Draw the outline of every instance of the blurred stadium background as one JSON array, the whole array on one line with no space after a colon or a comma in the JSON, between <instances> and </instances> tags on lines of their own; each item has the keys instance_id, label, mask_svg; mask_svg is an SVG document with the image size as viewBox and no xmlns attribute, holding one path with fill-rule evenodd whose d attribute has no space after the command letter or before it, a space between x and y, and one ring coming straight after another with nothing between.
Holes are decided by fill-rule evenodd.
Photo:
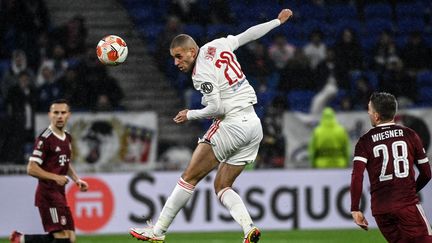
<instances>
[{"instance_id":1,"label":"blurred stadium background","mask_svg":"<svg viewBox=\"0 0 432 243\"><path fill-rule=\"evenodd\" d=\"M237 50L242 68L257 92L259 103L255 108L262 119L265 135L255 167L243 174L236 185L257 223L264 229L263 242L345 242L384 242L377 229L367 233L355 228L349 216L349 195L350 169L314 170L307 156L307 144L312 130L319 121L319 115L312 105L313 99L333 77L336 81L335 92L322 106L333 107L341 123L349 133L352 144L369 128L365 107L372 91L389 91L397 96L402 111L397 121L418 130L429 152L432 121L432 3L428 0L377 0L304 0L241 0L237 1L217 0L92 0L1 0L0 5L0 93L0 237L5 237L14 229L35 233L42 232L37 212L33 206L34 180L25 175L25 167L35 137L47 124L46 112L49 101L61 97L67 97L74 107L69 129L74 137L75 167L92 182L94 205L83 203L79 194L69 187L68 196L75 214L80 242L125 242L130 240L126 234L128 227L145 224L144 218L154 218L191 155L197 139L206 129L211 121L192 122L178 127L171 119L181 108L200 108L200 94L193 90L189 76L177 72L168 53L170 39L180 33L191 34L199 44L223 35L240 33L252 25L275 18L281 8L291 8L295 17L285 25L274 30L261 39ZM168 237L169 242L238 242L240 237L233 233L238 227L231 221L222 219L225 214L211 192L211 174L189 207L173 225L173 234ZM95 49L97 42L108 34L120 35L129 46L129 57L124 64L114 67L103 66L96 60ZM432 219L431 197L423 196L426 212ZM373 227L372 219L366 202L364 206ZM431 195L430 184L422 195ZM208 231L225 232L203 234ZM365 190L365 203L369 195Z\"/></svg>"}]
</instances>

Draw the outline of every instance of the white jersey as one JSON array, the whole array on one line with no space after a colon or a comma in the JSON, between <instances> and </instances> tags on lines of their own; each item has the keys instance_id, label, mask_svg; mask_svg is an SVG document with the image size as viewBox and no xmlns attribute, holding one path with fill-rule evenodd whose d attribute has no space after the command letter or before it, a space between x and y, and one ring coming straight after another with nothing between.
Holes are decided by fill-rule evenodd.
<instances>
[{"instance_id":1,"label":"white jersey","mask_svg":"<svg viewBox=\"0 0 432 243\"><path fill-rule=\"evenodd\" d=\"M208 101L218 95L221 102L218 112L221 115L233 115L238 111L257 103L257 98L254 90L247 80L245 74L242 72L241 67L233 51L239 47L239 43L237 37L231 35L226 38L220 38L212 41L204 45L200 49L192 75L193 84L195 88L203 94L202 104L206 106Z\"/></svg>"}]
</instances>

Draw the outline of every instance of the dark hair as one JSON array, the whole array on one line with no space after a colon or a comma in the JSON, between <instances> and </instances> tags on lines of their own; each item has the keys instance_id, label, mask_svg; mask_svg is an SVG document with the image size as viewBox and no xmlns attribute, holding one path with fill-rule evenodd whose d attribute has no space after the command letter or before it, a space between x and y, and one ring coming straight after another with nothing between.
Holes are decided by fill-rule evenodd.
<instances>
[{"instance_id":1,"label":"dark hair","mask_svg":"<svg viewBox=\"0 0 432 243\"><path fill-rule=\"evenodd\" d=\"M370 101L375 111L379 114L382 121L388 121L393 120L398 108L397 100L396 99L392 94L384 92L375 92L370 96Z\"/></svg>"},{"instance_id":2,"label":"dark hair","mask_svg":"<svg viewBox=\"0 0 432 243\"><path fill-rule=\"evenodd\" d=\"M66 99L58 99L54 100L50 103L49 108L50 111L51 106L55 104L66 104L69 108L70 110L70 105L68 100Z\"/></svg>"}]
</instances>

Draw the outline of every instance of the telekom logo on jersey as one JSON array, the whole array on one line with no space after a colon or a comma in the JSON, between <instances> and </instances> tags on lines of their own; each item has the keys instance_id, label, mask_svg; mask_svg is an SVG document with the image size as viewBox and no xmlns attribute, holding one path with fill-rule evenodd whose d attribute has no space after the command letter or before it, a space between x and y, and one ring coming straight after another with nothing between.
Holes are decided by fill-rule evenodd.
<instances>
[{"instance_id":1,"label":"telekom logo on jersey","mask_svg":"<svg viewBox=\"0 0 432 243\"><path fill-rule=\"evenodd\" d=\"M69 186L67 193L67 199L74 218L76 228L82 231L88 232L92 232L102 228L105 224L109 222L113 212L114 202L114 197L109 187L105 183L105 182L97 178L88 177L82 179L88 182L89 186L89 190L86 192L81 192L76 185Z\"/></svg>"}]
</instances>

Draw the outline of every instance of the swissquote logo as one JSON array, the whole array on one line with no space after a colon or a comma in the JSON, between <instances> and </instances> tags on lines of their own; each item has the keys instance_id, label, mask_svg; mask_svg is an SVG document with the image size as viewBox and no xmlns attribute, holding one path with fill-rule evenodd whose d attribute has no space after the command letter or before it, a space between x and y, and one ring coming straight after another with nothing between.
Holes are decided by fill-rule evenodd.
<instances>
[{"instance_id":1,"label":"swissquote logo","mask_svg":"<svg viewBox=\"0 0 432 243\"><path fill-rule=\"evenodd\" d=\"M86 192L81 192L76 185L69 186L67 193L67 199L74 218L76 228L85 232L93 232L99 230L108 223L113 213L114 205L114 198L110 188L108 186L103 180L93 177L81 178L89 184L89 190Z\"/></svg>"}]
</instances>

